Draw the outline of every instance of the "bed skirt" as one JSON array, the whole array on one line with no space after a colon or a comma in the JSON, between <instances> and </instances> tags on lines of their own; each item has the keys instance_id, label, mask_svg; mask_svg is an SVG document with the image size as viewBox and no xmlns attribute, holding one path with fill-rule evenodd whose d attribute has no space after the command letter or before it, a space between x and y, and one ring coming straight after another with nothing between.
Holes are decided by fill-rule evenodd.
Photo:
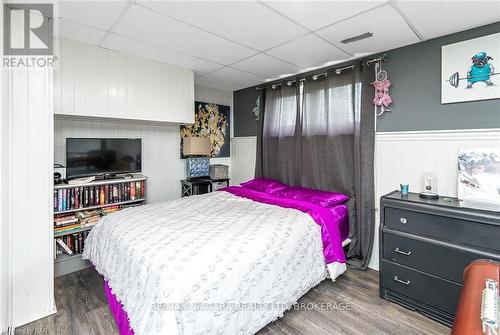
<instances>
[{"instance_id":1,"label":"bed skirt","mask_svg":"<svg viewBox=\"0 0 500 335\"><path fill-rule=\"evenodd\" d=\"M117 300L115 295L112 292L106 280L104 280L104 287L106 296L108 303L109 308L116 322L117 327L120 335L134 335L134 331L130 327L128 316L123 307L121 303Z\"/></svg>"}]
</instances>

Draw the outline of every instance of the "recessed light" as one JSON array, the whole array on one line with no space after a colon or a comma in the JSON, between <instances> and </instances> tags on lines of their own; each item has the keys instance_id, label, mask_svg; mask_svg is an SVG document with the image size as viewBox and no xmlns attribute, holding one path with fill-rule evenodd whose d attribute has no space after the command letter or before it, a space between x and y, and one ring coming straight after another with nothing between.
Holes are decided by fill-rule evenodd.
<instances>
[{"instance_id":1,"label":"recessed light","mask_svg":"<svg viewBox=\"0 0 500 335\"><path fill-rule=\"evenodd\" d=\"M348 38L340 41L340 43L345 44L353 43L354 42L368 38L372 37L373 35L373 33L369 32L363 34Z\"/></svg>"}]
</instances>

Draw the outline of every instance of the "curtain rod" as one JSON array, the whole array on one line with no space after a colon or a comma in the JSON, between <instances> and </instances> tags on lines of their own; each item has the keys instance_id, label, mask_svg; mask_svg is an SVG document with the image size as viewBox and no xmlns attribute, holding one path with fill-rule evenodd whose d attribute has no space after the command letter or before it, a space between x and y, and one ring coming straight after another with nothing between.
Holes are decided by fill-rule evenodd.
<instances>
[{"instance_id":1,"label":"curtain rod","mask_svg":"<svg viewBox=\"0 0 500 335\"><path fill-rule=\"evenodd\" d=\"M372 63L379 62L387 62L388 58L387 54L383 54L379 57L370 59L366 61L366 63L369 67ZM337 68L333 71L338 75L343 71L349 69L353 69L355 65L350 65L343 67ZM327 75L327 72L323 72L323 73L314 74L313 76L313 80L317 80L319 76ZM290 79L285 81L289 87L292 83L293 83L297 81L296 79ZM270 86L274 89L279 86L283 86L282 85L281 83L275 83ZM267 85L256 86L256 90L260 90L264 89ZM331 68L324 68L320 70L327 71L333 68L333 67ZM300 79L298 81L302 81L306 79L304 78Z\"/></svg>"},{"instance_id":2,"label":"curtain rod","mask_svg":"<svg viewBox=\"0 0 500 335\"><path fill-rule=\"evenodd\" d=\"M380 61L382 62L386 62L388 61L388 57L387 54L383 54L383 55L377 58L374 58L370 60L367 60L366 63L367 65L371 65L372 63Z\"/></svg>"}]
</instances>

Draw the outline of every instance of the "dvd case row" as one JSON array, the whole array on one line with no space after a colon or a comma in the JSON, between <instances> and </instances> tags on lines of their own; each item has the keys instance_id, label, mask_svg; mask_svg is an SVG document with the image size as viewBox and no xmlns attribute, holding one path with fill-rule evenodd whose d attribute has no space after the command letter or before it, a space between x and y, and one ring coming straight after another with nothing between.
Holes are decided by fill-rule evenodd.
<instances>
[{"instance_id":1,"label":"dvd case row","mask_svg":"<svg viewBox=\"0 0 500 335\"><path fill-rule=\"evenodd\" d=\"M89 232L88 230L83 232L66 235L55 239L56 245L58 246L56 250L56 255L64 252L69 255L78 254L83 252L85 240Z\"/></svg>"},{"instance_id":2,"label":"dvd case row","mask_svg":"<svg viewBox=\"0 0 500 335\"><path fill-rule=\"evenodd\" d=\"M89 207L116 203L133 200L144 199L145 186L145 181L132 181L130 182L91 186L55 189L54 192L54 212L58 212Z\"/></svg>"}]
</instances>

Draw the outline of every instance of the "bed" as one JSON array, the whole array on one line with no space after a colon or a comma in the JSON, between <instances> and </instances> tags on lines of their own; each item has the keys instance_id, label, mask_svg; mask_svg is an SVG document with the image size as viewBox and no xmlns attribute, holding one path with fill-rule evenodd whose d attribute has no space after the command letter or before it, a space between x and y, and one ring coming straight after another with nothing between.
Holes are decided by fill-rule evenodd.
<instances>
[{"instance_id":1,"label":"bed","mask_svg":"<svg viewBox=\"0 0 500 335\"><path fill-rule=\"evenodd\" d=\"M269 323L282 316L302 295L328 277L334 279L346 270L342 244L348 233L347 207L343 204L327 208L284 199L239 187L230 187L221 191L160 203L125 209L102 218L87 237L83 257L90 260L98 272L104 276L106 294L121 334L166 334L173 335L190 334L253 334Z\"/></svg>"}]
</instances>

